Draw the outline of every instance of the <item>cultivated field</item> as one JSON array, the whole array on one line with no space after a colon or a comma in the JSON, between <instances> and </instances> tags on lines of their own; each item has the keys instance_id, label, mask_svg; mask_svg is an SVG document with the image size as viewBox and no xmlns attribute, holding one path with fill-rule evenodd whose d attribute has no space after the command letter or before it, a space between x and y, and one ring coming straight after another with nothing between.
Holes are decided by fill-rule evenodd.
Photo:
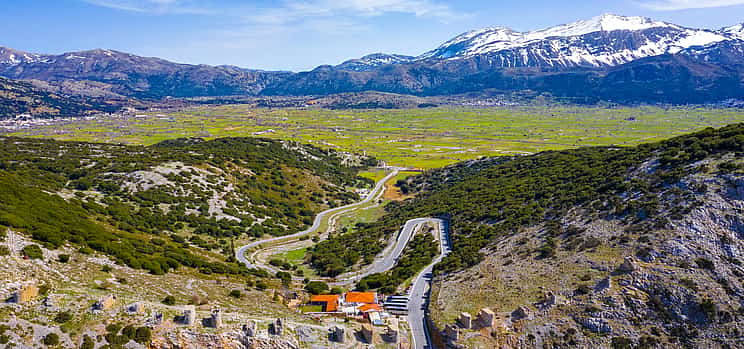
<instances>
[{"instance_id":1,"label":"cultivated field","mask_svg":"<svg viewBox=\"0 0 744 349\"><path fill-rule=\"evenodd\" d=\"M150 112L146 115L66 121L19 131L15 135L53 137L57 139L151 144L167 139L182 137L199 137L256 136L296 140L317 145L373 155L393 165L426 168L432 168L485 155L521 154L591 145L631 145L666 138L711 126L717 126L744 121L744 110L728 109L640 107L635 108L537 107L483 108L444 107L429 109L380 110L270 109L253 108L246 105L196 107L169 113Z\"/></svg>"}]
</instances>

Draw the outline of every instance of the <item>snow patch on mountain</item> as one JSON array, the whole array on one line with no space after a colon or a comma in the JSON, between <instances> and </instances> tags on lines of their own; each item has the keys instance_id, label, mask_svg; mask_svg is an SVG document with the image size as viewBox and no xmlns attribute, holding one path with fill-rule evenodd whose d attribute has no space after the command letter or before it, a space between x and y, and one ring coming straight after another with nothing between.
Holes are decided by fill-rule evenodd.
<instances>
[{"instance_id":1,"label":"snow patch on mountain","mask_svg":"<svg viewBox=\"0 0 744 349\"><path fill-rule=\"evenodd\" d=\"M723 29L722 32L723 33L730 36L741 39L744 39L744 24L739 24L734 26L728 27Z\"/></svg>"},{"instance_id":2,"label":"snow patch on mountain","mask_svg":"<svg viewBox=\"0 0 744 349\"><path fill-rule=\"evenodd\" d=\"M676 53L689 47L706 45L731 39L731 35L702 29L691 29L642 17L626 17L607 14L590 19L530 32L517 32L505 27L486 28L465 33L445 43L438 48L422 55L417 59L457 59L483 55L491 56L491 64L506 67L535 66L612 66L627 63L636 59L668 53Z\"/></svg>"},{"instance_id":3,"label":"snow patch on mountain","mask_svg":"<svg viewBox=\"0 0 744 349\"><path fill-rule=\"evenodd\" d=\"M562 37L579 36L595 32L624 30L635 31L653 28L661 28L665 27L676 28L680 28L675 25L658 21L654 21L648 18L640 17L627 17L610 14L607 14L586 20L582 20L572 23L526 33L527 38L537 40L552 37Z\"/></svg>"},{"instance_id":4,"label":"snow patch on mountain","mask_svg":"<svg viewBox=\"0 0 744 349\"><path fill-rule=\"evenodd\" d=\"M349 60L337 66L337 68L355 71L367 71L380 66L394 64L401 64L413 61L416 57L401 55L380 53L376 53L361 57L363 58Z\"/></svg>"}]
</instances>

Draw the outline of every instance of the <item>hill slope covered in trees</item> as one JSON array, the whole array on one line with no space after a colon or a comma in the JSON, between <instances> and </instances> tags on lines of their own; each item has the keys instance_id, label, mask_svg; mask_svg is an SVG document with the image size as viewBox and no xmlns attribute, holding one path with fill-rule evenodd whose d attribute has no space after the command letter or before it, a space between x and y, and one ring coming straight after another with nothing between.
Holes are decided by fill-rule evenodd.
<instances>
[{"instance_id":1,"label":"hill slope covered in trees","mask_svg":"<svg viewBox=\"0 0 744 349\"><path fill-rule=\"evenodd\" d=\"M148 147L2 137L0 149L0 225L18 229L50 247L57 247L68 242L112 255L117 261L135 268L144 268L158 275L183 265L198 268L205 272L238 273L241 269L233 261L232 247L228 240L244 236L282 235L296 231L310 224L315 212L354 201L358 196L348 188L370 184L356 176L357 167L375 161L289 142L248 138L219 139L215 140L185 139L164 142Z\"/></svg>"}]
</instances>

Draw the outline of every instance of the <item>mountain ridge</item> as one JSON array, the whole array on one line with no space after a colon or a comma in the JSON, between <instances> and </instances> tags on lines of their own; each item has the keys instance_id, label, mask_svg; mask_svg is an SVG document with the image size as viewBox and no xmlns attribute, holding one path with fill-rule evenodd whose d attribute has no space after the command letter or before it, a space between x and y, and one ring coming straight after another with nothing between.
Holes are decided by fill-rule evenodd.
<instances>
[{"instance_id":1,"label":"mountain ridge","mask_svg":"<svg viewBox=\"0 0 744 349\"><path fill-rule=\"evenodd\" d=\"M740 24L716 30L690 28L642 17L627 17L607 14L590 19L528 32L519 32L503 27L486 28L464 33L419 56L377 53L346 61L338 65L323 65L306 72L265 71L229 66L194 65L170 62L159 58L142 57L113 50L100 49L51 55L39 55L0 47L0 76L24 80L41 80L53 85L76 80L109 86L108 91L129 97L159 99L166 97L191 97L237 95L321 95L375 91L419 95L446 95L492 90L505 93L517 90L531 90L562 98L592 103L601 100L623 103L714 103L733 98L741 99L744 82L743 55L736 49L744 39L744 27ZM667 81L659 81L659 71L669 74ZM621 91L632 91L631 95L613 92L619 86Z\"/></svg>"}]
</instances>

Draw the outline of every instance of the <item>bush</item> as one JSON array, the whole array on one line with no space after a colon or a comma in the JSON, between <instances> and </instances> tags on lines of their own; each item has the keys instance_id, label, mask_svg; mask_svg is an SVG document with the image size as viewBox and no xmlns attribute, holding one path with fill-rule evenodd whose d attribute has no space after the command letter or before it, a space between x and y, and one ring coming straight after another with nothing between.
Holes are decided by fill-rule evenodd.
<instances>
[{"instance_id":1,"label":"bush","mask_svg":"<svg viewBox=\"0 0 744 349\"><path fill-rule=\"evenodd\" d=\"M138 327L136 331L135 338L134 336L133 340L141 344L149 343L151 340L152 336L150 328L146 327Z\"/></svg>"},{"instance_id":2,"label":"bush","mask_svg":"<svg viewBox=\"0 0 744 349\"><path fill-rule=\"evenodd\" d=\"M167 305L172 306L176 304L176 300L174 296L170 295L167 295L162 301L163 304Z\"/></svg>"},{"instance_id":3,"label":"bush","mask_svg":"<svg viewBox=\"0 0 744 349\"><path fill-rule=\"evenodd\" d=\"M104 265L103 267L102 265L101 271L107 273L111 272L112 271L112 267L108 265Z\"/></svg>"},{"instance_id":4,"label":"bush","mask_svg":"<svg viewBox=\"0 0 744 349\"><path fill-rule=\"evenodd\" d=\"M136 331L136 329L135 327L131 325L128 325L122 329L122 336L123 336L131 340L132 339L134 339Z\"/></svg>"},{"instance_id":5,"label":"bush","mask_svg":"<svg viewBox=\"0 0 744 349\"><path fill-rule=\"evenodd\" d=\"M715 265L712 261L705 258L699 258L695 260L695 261L699 268L710 270L715 270Z\"/></svg>"},{"instance_id":6,"label":"bush","mask_svg":"<svg viewBox=\"0 0 744 349\"><path fill-rule=\"evenodd\" d=\"M611 345L613 349L629 349L633 348L633 343L631 339L624 337L613 337L611 341Z\"/></svg>"},{"instance_id":7,"label":"bush","mask_svg":"<svg viewBox=\"0 0 744 349\"><path fill-rule=\"evenodd\" d=\"M44 337L43 342L45 345L50 346L54 346L59 344L59 336L55 333L50 333Z\"/></svg>"},{"instance_id":8,"label":"bush","mask_svg":"<svg viewBox=\"0 0 744 349\"><path fill-rule=\"evenodd\" d=\"M332 289L331 287L330 293L333 294L339 295L343 293L345 291L342 288L338 287L333 287Z\"/></svg>"},{"instance_id":9,"label":"bush","mask_svg":"<svg viewBox=\"0 0 744 349\"><path fill-rule=\"evenodd\" d=\"M235 289L230 291L229 296L235 298L241 298L242 296L242 294L240 290Z\"/></svg>"},{"instance_id":10,"label":"bush","mask_svg":"<svg viewBox=\"0 0 744 349\"><path fill-rule=\"evenodd\" d=\"M263 281L258 281L257 283L256 281L255 287L257 290L261 290L262 291L267 289L268 287L268 285Z\"/></svg>"},{"instance_id":11,"label":"bush","mask_svg":"<svg viewBox=\"0 0 744 349\"><path fill-rule=\"evenodd\" d=\"M70 255L64 254L60 254L58 257L58 261L62 263L66 263L69 262L70 258Z\"/></svg>"},{"instance_id":12,"label":"bush","mask_svg":"<svg viewBox=\"0 0 744 349\"><path fill-rule=\"evenodd\" d=\"M94 349L95 345L95 344L90 336L86 334L83 338L83 340L81 344L80 349Z\"/></svg>"},{"instance_id":13,"label":"bush","mask_svg":"<svg viewBox=\"0 0 744 349\"><path fill-rule=\"evenodd\" d=\"M58 323L64 323L70 321L72 318L72 314L68 311L63 311L65 312L61 312L56 315L54 321Z\"/></svg>"},{"instance_id":14,"label":"bush","mask_svg":"<svg viewBox=\"0 0 744 349\"><path fill-rule=\"evenodd\" d=\"M10 254L10 249L6 246L0 246L0 257L5 256L11 255Z\"/></svg>"},{"instance_id":15,"label":"bush","mask_svg":"<svg viewBox=\"0 0 744 349\"><path fill-rule=\"evenodd\" d=\"M35 244L25 246L22 250L22 253L27 257L31 259L43 259L43 252L40 246Z\"/></svg>"},{"instance_id":16,"label":"bush","mask_svg":"<svg viewBox=\"0 0 744 349\"><path fill-rule=\"evenodd\" d=\"M317 295L322 294L328 291L329 290L329 286L325 283L320 281L311 281L305 286L305 290L314 295Z\"/></svg>"}]
</instances>

